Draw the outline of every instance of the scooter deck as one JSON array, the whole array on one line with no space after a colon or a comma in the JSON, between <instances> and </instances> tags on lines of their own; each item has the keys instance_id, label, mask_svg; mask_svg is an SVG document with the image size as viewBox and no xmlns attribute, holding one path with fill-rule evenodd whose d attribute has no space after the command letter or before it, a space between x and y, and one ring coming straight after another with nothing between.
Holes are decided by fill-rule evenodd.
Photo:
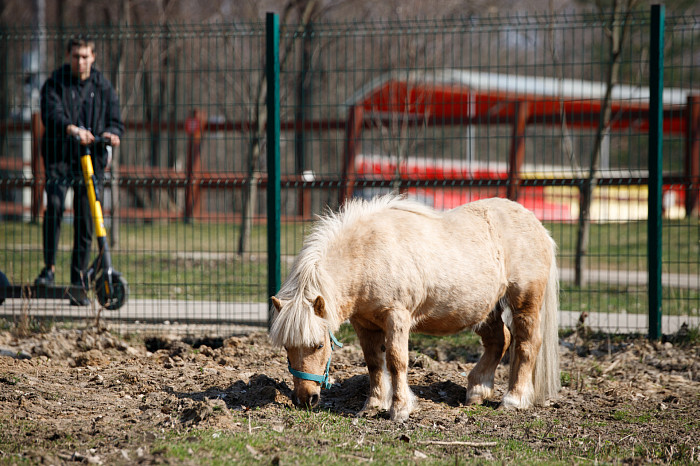
<instances>
[{"instance_id":1,"label":"scooter deck","mask_svg":"<svg viewBox=\"0 0 700 466\"><path fill-rule=\"evenodd\" d=\"M70 299L71 297L78 300L84 299L87 295L87 290L79 286L62 286L58 285L50 286L24 285L12 285L8 286L0 286L0 303L5 299L19 299L23 298L30 299Z\"/></svg>"}]
</instances>

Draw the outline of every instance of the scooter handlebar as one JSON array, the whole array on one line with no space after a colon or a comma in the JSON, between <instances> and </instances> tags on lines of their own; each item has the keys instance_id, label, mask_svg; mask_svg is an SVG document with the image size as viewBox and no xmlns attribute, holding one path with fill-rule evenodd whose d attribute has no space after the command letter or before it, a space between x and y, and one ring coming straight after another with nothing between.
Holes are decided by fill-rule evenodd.
<instances>
[{"instance_id":1,"label":"scooter handlebar","mask_svg":"<svg viewBox=\"0 0 700 466\"><path fill-rule=\"evenodd\" d=\"M111 146L111 142L109 138L106 138L102 136L94 136L94 141L90 144L88 144L88 146L95 147L99 145L110 146ZM79 135L74 135L70 136L76 141L80 143L81 139Z\"/></svg>"},{"instance_id":2,"label":"scooter handlebar","mask_svg":"<svg viewBox=\"0 0 700 466\"><path fill-rule=\"evenodd\" d=\"M92 135L94 139L91 143L84 146L89 149L90 147L94 148L101 145L104 146L112 146L111 138L107 138L100 135L100 136L93 134ZM82 141L79 135L80 131L78 133L71 136L77 141L80 142ZM79 126L78 129L81 130L87 130L92 133L91 129L87 128L83 126ZM118 137L116 145L120 144L119 143ZM107 134L106 130L103 134Z\"/></svg>"},{"instance_id":3,"label":"scooter handlebar","mask_svg":"<svg viewBox=\"0 0 700 466\"><path fill-rule=\"evenodd\" d=\"M92 145L99 145L101 144L107 146L111 146L111 140L102 136L95 136L95 140Z\"/></svg>"}]
</instances>

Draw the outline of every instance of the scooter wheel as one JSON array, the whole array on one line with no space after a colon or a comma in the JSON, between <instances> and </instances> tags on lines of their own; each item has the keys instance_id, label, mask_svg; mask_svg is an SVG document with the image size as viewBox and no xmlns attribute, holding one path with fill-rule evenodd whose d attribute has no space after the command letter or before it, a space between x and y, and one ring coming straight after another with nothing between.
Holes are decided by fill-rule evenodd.
<instances>
[{"instance_id":1,"label":"scooter wheel","mask_svg":"<svg viewBox=\"0 0 700 466\"><path fill-rule=\"evenodd\" d=\"M106 282L107 280L107 274L101 274L96 281L96 296L99 303L107 310L115 310L121 308L128 298L128 286L126 280L117 272L113 272L112 275L113 280L111 288Z\"/></svg>"}]
</instances>

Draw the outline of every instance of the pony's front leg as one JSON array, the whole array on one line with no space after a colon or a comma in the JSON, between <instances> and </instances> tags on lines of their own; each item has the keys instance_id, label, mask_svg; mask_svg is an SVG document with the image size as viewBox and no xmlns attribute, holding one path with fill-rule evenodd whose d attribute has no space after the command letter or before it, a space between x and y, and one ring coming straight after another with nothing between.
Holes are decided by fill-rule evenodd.
<instances>
[{"instance_id":1,"label":"pony's front leg","mask_svg":"<svg viewBox=\"0 0 700 466\"><path fill-rule=\"evenodd\" d=\"M369 396L359 414L368 414L376 412L378 410L388 410L391 402L391 389L386 371L385 356L385 336L383 330L371 330L366 328L359 322L351 318L350 320L358 337L366 362L369 374Z\"/></svg>"},{"instance_id":2,"label":"pony's front leg","mask_svg":"<svg viewBox=\"0 0 700 466\"><path fill-rule=\"evenodd\" d=\"M408 359L408 341L410 329L410 316L408 311L404 309L392 309L387 312L386 325L386 366L391 378L393 391L392 402L390 416L393 421L402 421L407 420L414 407L415 398L408 385L407 379Z\"/></svg>"}]
</instances>

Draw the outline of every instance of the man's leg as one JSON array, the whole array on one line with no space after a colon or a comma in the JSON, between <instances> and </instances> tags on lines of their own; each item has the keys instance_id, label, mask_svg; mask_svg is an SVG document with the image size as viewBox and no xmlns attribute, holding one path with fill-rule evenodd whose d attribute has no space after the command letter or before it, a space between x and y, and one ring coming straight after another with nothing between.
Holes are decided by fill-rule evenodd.
<instances>
[{"instance_id":1,"label":"man's leg","mask_svg":"<svg viewBox=\"0 0 700 466\"><path fill-rule=\"evenodd\" d=\"M47 197L47 206L44 215L44 220L42 228L43 236L44 269L39 276L36 283L42 285L52 285L54 281L54 276L56 260L61 224L65 205L65 201L68 185L68 181L65 173L61 166L55 165L46 167L47 180L45 189Z\"/></svg>"}]
</instances>

